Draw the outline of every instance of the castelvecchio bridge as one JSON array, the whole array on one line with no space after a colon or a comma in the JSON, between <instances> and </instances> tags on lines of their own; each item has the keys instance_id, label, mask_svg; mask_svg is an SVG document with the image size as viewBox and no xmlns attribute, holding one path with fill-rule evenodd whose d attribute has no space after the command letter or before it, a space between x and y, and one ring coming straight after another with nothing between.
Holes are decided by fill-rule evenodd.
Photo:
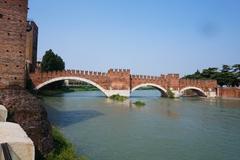
<instances>
[{"instance_id":1,"label":"castelvecchio bridge","mask_svg":"<svg viewBox=\"0 0 240 160\"><path fill-rule=\"evenodd\" d=\"M119 69L117 70L110 69L107 73L87 71L69 70L58 72L53 72L43 73L36 71L29 74L29 77L26 76L26 72L33 71L36 63L37 41L37 28L36 24L32 23L29 29L29 21L27 24L28 0L0 0L0 74L0 89L8 88L10 86L19 86L25 89L26 79L30 78L32 81L36 90L37 90L50 83L62 80L78 80L86 82L95 86L103 92L108 97L115 94L126 96L130 96L131 92L143 86L151 86L160 90L163 96L167 96L167 90L172 90L177 98L182 95L185 90L193 90L199 93L200 95L210 97L216 97L216 92L217 82L213 80L193 80L181 79L178 74L172 74L157 76L132 75L130 70ZM33 70L26 70L26 64L33 66Z\"/></svg>"},{"instance_id":2,"label":"castelvecchio bridge","mask_svg":"<svg viewBox=\"0 0 240 160\"><path fill-rule=\"evenodd\" d=\"M216 97L216 92L217 82L214 80L195 80L183 79L179 78L179 74L172 74L157 76L135 75L131 75L130 70L120 69L110 69L107 73L99 72L71 70L41 73L43 72L36 72L29 75L34 85L36 90L37 90L51 83L62 80L77 80L85 82L90 84L96 87L104 93L108 97L117 94L129 97L133 91L142 87L149 86L156 88L160 91L162 96L167 96L167 90L171 90L174 94L176 98L183 95L184 91L189 90L193 90L197 92L201 96L212 97Z\"/></svg>"}]
</instances>

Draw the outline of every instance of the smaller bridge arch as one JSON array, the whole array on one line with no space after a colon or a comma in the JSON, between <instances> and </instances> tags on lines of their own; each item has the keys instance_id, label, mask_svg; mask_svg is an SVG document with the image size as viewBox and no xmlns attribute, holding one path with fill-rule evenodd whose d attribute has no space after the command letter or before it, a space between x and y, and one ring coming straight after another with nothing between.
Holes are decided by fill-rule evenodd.
<instances>
[{"instance_id":1,"label":"smaller bridge arch","mask_svg":"<svg viewBox=\"0 0 240 160\"><path fill-rule=\"evenodd\" d=\"M53 78L46 81L40 84L35 87L35 90L38 90L43 87L51 83L64 80L78 80L84 82L85 82L92 85L96 87L101 91L105 94L104 95L108 97L109 96L106 90L102 87L96 83L88 79L83 78L79 77L56 77L58 78Z\"/></svg>"},{"instance_id":2,"label":"smaller bridge arch","mask_svg":"<svg viewBox=\"0 0 240 160\"><path fill-rule=\"evenodd\" d=\"M206 93L204 92L205 91L200 88L192 86L187 86L189 87L185 87L180 90L180 94L183 95L184 91L191 90L193 90L197 92L197 94L199 94L201 96L207 97Z\"/></svg>"},{"instance_id":3,"label":"smaller bridge arch","mask_svg":"<svg viewBox=\"0 0 240 160\"><path fill-rule=\"evenodd\" d=\"M131 89L131 93L136 90L142 87L148 87L149 86L154 88L160 91L162 95L162 96L167 97L167 90L161 86L153 83L142 83L144 84L140 84Z\"/></svg>"}]
</instances>

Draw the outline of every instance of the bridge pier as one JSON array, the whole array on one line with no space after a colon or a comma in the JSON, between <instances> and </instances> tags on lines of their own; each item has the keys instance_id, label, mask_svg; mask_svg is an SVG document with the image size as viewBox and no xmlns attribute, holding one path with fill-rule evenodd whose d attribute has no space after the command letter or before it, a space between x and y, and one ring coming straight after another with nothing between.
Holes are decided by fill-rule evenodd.
<instances>
[{"instance_id":1,"label":"bridge pier","mask_svg":"<svg viewBox=\"0 0 240 160\"><path fill-rule=\"evenodd\" d=\"M118 95L126 97L130 97L130 90L105 90L105 93L107 97L110 97L114 95Z\"/></svg>"},{"instance_id":2,"label":"bridge pier","mask_svg":"<svg viewBox=\"0 0 240 160\"><path fill-rule=\"evenodd\" d=\"M213 98L217 97L216 91L209 91L204 94L206 94L208 98Z\"/></svg>"}]
</instances>

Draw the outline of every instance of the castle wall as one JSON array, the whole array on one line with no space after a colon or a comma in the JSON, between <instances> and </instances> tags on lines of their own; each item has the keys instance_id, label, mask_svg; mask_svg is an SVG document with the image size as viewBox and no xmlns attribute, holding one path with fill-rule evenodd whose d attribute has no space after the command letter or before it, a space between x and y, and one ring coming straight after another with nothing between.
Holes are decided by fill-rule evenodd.
<instances>
[{"instance_id":1,"label":"castle wall","mask_svg":"<svg viewBox=\"0 0 240 160\"><path fill-rule=\"evenodd\" d=\"M9 87L10 86L16 86L25 87L25 63L26 41L26 25L28 5L28 0L0 0L0 56L0 89Z\"/></svg>"},{"instance_id":2,"label":"castle wall","mask_svg":"<svg viewBox=\"0 0 240 160\"><path fill-rule=\"evenodd\" d=\"M240 98L240 88L231 87L229 88L218 88L217 91L218 96L223 97L236 98Z\"/></svg>"}]
</instances>

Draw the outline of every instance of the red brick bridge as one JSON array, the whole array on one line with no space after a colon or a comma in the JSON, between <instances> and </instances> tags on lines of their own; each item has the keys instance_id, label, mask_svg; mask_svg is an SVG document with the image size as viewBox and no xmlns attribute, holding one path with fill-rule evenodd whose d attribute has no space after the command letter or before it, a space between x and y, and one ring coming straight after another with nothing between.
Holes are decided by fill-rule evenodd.
<instances>
[{"instance_id":1,"label":"red brick bridge","mask_svg":"<svg viewBox=\"0 0 240 160\"><path fill-rule=\"evenodd\" d=\"M149 86L153 87L159 90L162 94L162 96L167 96L167 90L171 90L175 95L177 97L183 95L183 91L190 90L196 91L199 95L209 97L215 97L216 95L217 82L214 80L197 80L181 79L178 74L170 74L158 76L135 75L131 75L130 70L122 69L110 69L107 73L99 72L88 71L74 70L56 71L50 72L36 72L30 74L30 78L36 90L37 90L51 83L62 80L77 80L85 82L90 84L96 87L104 93L108 97L112 95L117 94L130 97L131 92L142 87Z\"/></svg>"}]
</instances>

